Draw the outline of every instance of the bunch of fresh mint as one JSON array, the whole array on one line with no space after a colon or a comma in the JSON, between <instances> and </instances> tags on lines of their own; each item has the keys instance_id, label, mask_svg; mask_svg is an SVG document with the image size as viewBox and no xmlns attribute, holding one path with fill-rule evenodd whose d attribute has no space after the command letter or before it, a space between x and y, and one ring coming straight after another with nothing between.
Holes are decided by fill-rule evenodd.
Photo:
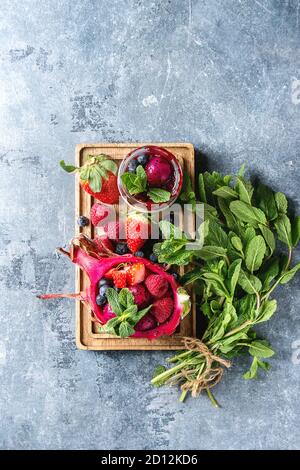
<instances>
[{"instance_id":1,"label":"bunch of fresh mint","mask_svg":"<svg viewBox=\"0 0 300 470\"><path fill-rule=\"evenodd\" d=\"M139 311L135 302L134 297L128 288L122 288L118 294L114 288L107 288L106 293L107 299L112 311L114 312L116 316L112 318L104 325L100 329L100 333L104 333L114 335L123 338L129 337L135 333L135 329L134 328L141 318L149 311L152 305Z\"/></svg>"},{"instance_id":2,"label":"bunch of fresh mint","mask_svg":"<svg viewBox=\"0 0 300 470\"><path fill-rule=\"evenodd\" d=\"M205 221L199 226L198 239L192 243L182 232L162 221L161 228L164 234L168 233L169 238L155 245L155 252L160 262L181 265L193 263L194 267L182 279L183 283L197 285L201 313L207 319L207 328L201 340L210 352L210 358L220 358L229 360L247 351L253 359L250 368L243 378L250 379L255 378L259 369L268 370L270 366L266 359L272 356L274 352L266 340L259 339L253 327L258 324L269 320L277 309L276 299L271 299L271 295L277 286L289 282L300 268L300 262L291 268L293 250L300 240L300 217L289 218L287 199L283 193L274 191L262 184L253 185L244 176L243 167L236 178L230 175L222 176L218 172L200 174L199 179L200 202L204 204ZM207 355L195 350L187 350L170 359L175 365L169 369L160 367L152 381L157 387L166 383L180 383L182 390L181 401L189 391L195 396L203 390L207 392L213 403L217 404L210 390L209 379L213 370L219 370L218 360L213 359L210 365L207 361ZM211 380L211 386L216 385L217 381ZM200 243L204 238L204 244L202 248Z\"/></svg>"}]
</instances>

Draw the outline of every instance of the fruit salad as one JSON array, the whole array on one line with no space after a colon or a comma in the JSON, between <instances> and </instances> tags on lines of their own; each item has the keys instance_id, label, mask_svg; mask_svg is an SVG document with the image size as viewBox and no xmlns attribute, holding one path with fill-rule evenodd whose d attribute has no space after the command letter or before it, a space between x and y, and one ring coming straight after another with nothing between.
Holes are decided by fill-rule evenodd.
<instances>
[{"instance_id":1,"label":"fruit salad","mask_svg":"<svg viewBox=\"0 0 300 470\"><path fill-rule=\"evenodd\" d=\"M169 207L177 198L180 192L182 185L182 170L176 157L171 153L163 148L155 146L147 146L136 149L127 156L122 162L119 169L118 178L118 185L120 193L124 200L130 205L143 211L159 211Z\"/></svg>"},{"instance_id":2,"label":"fruit salad","mask_svg":"<svg viewBox=\"0 0 300 470\"><path fill-rule=\"evenodd\" d=\"M63 160L59 163L66 172L79 174L79 183L84 190L93 196L94 201L89 214L80 214L77 220L81 232L91 224L94 228L91 232L95 234L92 239L82 233L71 242L70 251L58 250L67 256L89 276L90 284L86 290L75 294L47 294L40 297L45 299L63 297L73 298L88 304L100 333L123 337L144 337L150 339L173 334L181 320L190 310L190 297L180 284L179 273L170 270L170 266L159 264L155 251L156 240L151 240L151 214L131 210L124 218L116 219L113 204L118 203L119 191L130 205L132 197L150 212L154 203L161 209L173 203L179 194L182 184L182 171L176 157L166 150L155 146L148 146L135 150L122 161L119 171L117 184L117 165L108 155L90 155L81 167L67 165Z\"/></svg>"},{"instance_id":3,"label":"fruit salad","mask_svg":"<svg viewBox=\"0 0 300 470\"><path fill-rule=\"evenodd\" d=\"M164 335L171 335L176 329L181 319L185 317L190 311L190 298L185 289L181 287L176 277L166 271L163 266L156 264L145 258L140 258L130 254L119 256L115 254L108 256L105 250L101 252L94 241L82 234L71 242L70 252L60 248L61 253L69 257L71 261L85 271L89 278L90 284L86 290L76 294L49 294L38 296L43 299L48 299L62 297L74 298L88 304L92 311L94 320L98 323L100 333L123 337L144 337L150 339L154 339Z\"/></svg>"}]
</instances>

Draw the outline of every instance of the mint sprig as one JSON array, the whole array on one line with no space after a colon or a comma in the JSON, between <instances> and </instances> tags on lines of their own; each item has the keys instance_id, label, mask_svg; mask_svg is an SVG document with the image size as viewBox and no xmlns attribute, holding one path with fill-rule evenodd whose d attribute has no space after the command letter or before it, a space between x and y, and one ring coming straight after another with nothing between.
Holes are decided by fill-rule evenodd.
<instances>
[{"instance_id":1,"label":"mint sprig","mask_svg":"<svg viewBox=\"0 0 300 470\"><path fill-rule=\"evenodd\" d=\"M144 169L140 164L136 169L136 173L125 172L121 177L121 179L124 185L128 191L131 195L134 195L145 192L147 189L147 177L146 173Z\"/></svg>"},{"instance_id":2,"label":"mint sprig","mask_svg":"<svg viewBox=\"0 0 300 470\"><path fill-rule=\"evenodd\" d=\"M151 305L139 311L138 307L135 303L134 297L128 288L124 288L118 293L112 288L107 288L106 293L107 299L110 306L116 317L112 318L104 325L100 327L99 332L117 336L124 338L132 336L135 332L134 328L141 318L146 315L153 305Z\"/></svg>"},{"instance_id":3,"label":"mint sprig","mask_svg":"<svg viewBox=\"0 0 300 470\"><path fill-rule=\"evenodd\" d=\"M152 201L152 202L157 203L166 202L170 200L171 194L170 192L164 189L160 188L152 188L148 189L148 185L147 176L145 171L142 165L138 165L135 173L125 172L121 177L122 182L130 194L133 195L143 193L147 191L147 194Z\"/></svg>"}]
</instances>

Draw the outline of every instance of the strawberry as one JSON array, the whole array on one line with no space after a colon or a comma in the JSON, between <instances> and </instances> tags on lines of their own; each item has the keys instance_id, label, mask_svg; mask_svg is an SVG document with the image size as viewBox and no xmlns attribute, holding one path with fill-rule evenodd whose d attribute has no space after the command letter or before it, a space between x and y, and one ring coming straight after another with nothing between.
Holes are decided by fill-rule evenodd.
<instances>
[{"instance_id":1,"label":"strawberry","mask_svg":"<svg viewBox=\"0 0 300 470\"><path fill-rule=\"evenodd\" d=\"M69 173L73 173L78 172L80 178L79 182L83 189L97 199L106 204L114 204L118 202L119 198L119 193L117 183L117 164L106 155L102 154L100 155L90 155L86 163L80 167L76 167L72 165L67 165L62 159L60 162L60 166Z\"/></svg>"},{"instance_id":2,"label":"strawberry","mask_svg":"<svg viewBox=\"0 0 300 470\"><path fill-rule=\"evenodd\" d=\"M152 275L148 276L145 282L147 288L151 295L152 295L157 298L159 298L163 297L166 293L168 289L169 285L167 280L159 275L154 274L150 274Z\"/></svg>"},{"instance_id":3,"label":"strawberry","mask_svg":"<svg viewBox=\"0 0 300 470\"><path fill-rule=\"evenodd\" d=\"M105 278L111 280L113 279L113 274L116 270L116 268L113 268L111 269L105 273Z\"/></svg>"},{"instance_id":4,"label":"strawberry","mask_svg":"<svg viewBox=\"0 0 300 470\"><path fill-rule=\"evenodd\" d=\"M112 274L112 276L114 283L115 287L120 288L125 288L127 285L127 272L124 270L114 270ZM107 278L107 275L106 276Z\"/></svg>"},{"instance_id":5,"label":"strawberry","mask_svg":"<svg viewBox=\"0 0 300 470\"><path fill-rule=\"evenodd\" d=\"M146 241L149 237L150 229L150 224L148 219L144 216L140 214L133 213L128 215L125 228L126 232L127 245L132 253L136 253L144 245Z\"/></svg>"},{"instance_id":6,"label":"strawberry","mask_svg":"<svg viewBox=\"0 0 300 470\"><path fill-rule=\"evenodd\" d=\"M97 246L100 254L101 253L106 253L107 251L106 252L105 248L110 251L113 252L114 252L114 247L112 243L108 237L106 236L108 235L104 235L100 236L96 236L93 241Z\"/></svg>"},{"instance_id":7,"label":"strawberry","mask_svg":"<svg viewBox=\"0 0 300 470\"><path fill-rule=\"evenodd\" d=\"M165 298L157 300L158 301L154 302L150 311L151 313L156 319L159 323L163 323L164 322L169 318L173 311L174 305L173 299L169 297L165 297Z\"/></svg>"},{"instance_id":8,"label":"strawberry","mask_svg":"<svg viewBox=\"0 0 300 470\"><path fill-rule=\"evenodd\" d=\"M129 286L133 286L144 281L145 277L145 265L142 263L133 263L129 268L127 272L127 282Z\"/></svg>"},{"instance_id":9,"label":"strawberry","mask_svg":"<svg viewBox=\"0 0 300 470\"><path fill-rule=\"evenodd\" d=\"M93 225L96 226L103 220L107 218L110 212L107 206L105 206L99 203L95 203L92 207L90 213L90 219Z\"/></svg>"}]
</instances>

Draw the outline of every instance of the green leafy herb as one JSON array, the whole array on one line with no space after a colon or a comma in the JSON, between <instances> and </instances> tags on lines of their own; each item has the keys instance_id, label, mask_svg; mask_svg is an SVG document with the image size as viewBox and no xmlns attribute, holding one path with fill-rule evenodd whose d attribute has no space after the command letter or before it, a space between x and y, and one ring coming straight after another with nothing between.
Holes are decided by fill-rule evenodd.
<instances>
[{"instance_id":1,"label":"green leafy herb","mask_svg":"<svg viewBox=\"0 0 300 470\"><path fill-rule=\"evenodd\" d=\"M172 263L180 265L192 262L194 267L181 278L184 284L195 284L198 298L199 309L206 318L207 326L200 342L177 354L167 361L172 365L169 369L163 368L157 370L152 381L153 385L178 384L182 387L181 402L189 392L195 397L202 391L206 391L213 404L217 405L210 388L219 381L225 367L229 367L228 361L246 352L253 359L249 369L244 375L245 380L257 377L259 371L269 371L270 365L263 360L274 355L273 349L266 340L257 338L255 326L271 319L277 308L277 301L271 298L276 287L293 279L300 267L300 263L292 266L293 249L298 244L300 237L300 217L295 217L292 222L288 215L288 204L284 193L275 193L269 188L261 184L254 186L244 176L243 167L232 186L234 178L230 175L222 176L218 172L204 173L199 176L199 188L200 200L204 205L205 220L198 231L198 238L191 242L178 228L162 221L160 225L165 240L155 245L154 250L160 262ZM285 245L287 254L283 256L277 250L278 240Z\"/></svg>"},{"instance_id":2,"label":"green leafy herb","mask_svg":"<svg viewBox=\"0 0 300 470\"><path fill-rule=\"evenodd\" d=\"M169 201L171 194L170 192L161 188L150 188L147 194L151 200L155 203L160 203Z\"/></svg>"},{"instance_id":3,"label":"green leafy herb","mask_svg":"<svg viewBox=\"0 0 300 470\"><path fill-rule=\"evenodd\" d=\"M214 195L225 199L234 199L238 197L238 195L231 187L227 186L223 186L214 191L213 192Z\"/></svg>"},{"instance_id":4,"label":"green leafy herb","mask_svg":"<svg viewBox=\"0 0 300 470\"><path fill-rule=\"evenodd\" d=\"M292 239L291 224L289 219L286 214L281 214L277 219L274 224L276 229L279 240L281 241L290 247L292 246Z\"/></svg>"},{"instance_id":5,"label":"green leafy herb","mask_svg":"<svg viewBox=\"0 0 300 470\"><path fill-rule=\"evenodd\" d=\"M149 311L152 305L139 311L132 294L127 288L123 288L118 294L114 288L107 288L106 293L107 299L110 306L116 317L111 318L104 326L100 327L100 333L104 333L121 337L123 338L131 336L135 333L134 327L143 316Z\"/></svg>"},{"instance_id":6,"label":"green leafy herb","mask_svg":"<svg viewBox=\"0 0 300 470\"><path fill-rule=\"evenodd\" d=\"M147 177L146 173L144 169L140 164L137 168L135 173L127 172L124 173L121 177L121 179L124 185L127 189L128 191L131 195L135 195L146 191L147 189Z\"/></svg>"},{"instance_id":7,"label":"green leafy herb","mask_svg":"<svg viewBox=\"0 0 300 470\"><path fill-rule=\"evenodd\" d=\"M286 197L283 193L279 192L278 192L276 193L275 194L275 200L277 208L279 213L286 214L288 206L287 198Z\"/></svg>"},{"instance_id":8,"label":"green leafy herb","mask_svg":"<svg viewBox=\"0 0 300 470\"><path fill-rule=\"evenodd\" d=\"M261 224L266 224L266 217L263 211L257 208L253 207L246 203L242 201L234 201L230 203L230 209L235 216L242 221L256 226L260 223Z\"/></svg>"},{"instance_id":9,"label":"green leafy herb","mask_svg":"<svg viewBox=\"0 0 300 470\"><path fill-rule=\"evenodd\" d=\"M196 198L194 190L193 191L191 180L189 175L187 171L183 169L183 176L182 189L179 196L179 199L182 203L187 204L191 204L194 210L196 202Z\"/></svg>"},{"instance_id":10,"label":"green leafy herb","mask_svg":"<svg viewBox=\"0 0 300 470\"><path fill-rule=\"evenodd\" d=\"M258 270L262 263L265 253L266 249L266 245L264 239L261 235L257 235L247 243L246 252L245 262L248 269L251 273Z\"/></svg>"}]
</instances>

